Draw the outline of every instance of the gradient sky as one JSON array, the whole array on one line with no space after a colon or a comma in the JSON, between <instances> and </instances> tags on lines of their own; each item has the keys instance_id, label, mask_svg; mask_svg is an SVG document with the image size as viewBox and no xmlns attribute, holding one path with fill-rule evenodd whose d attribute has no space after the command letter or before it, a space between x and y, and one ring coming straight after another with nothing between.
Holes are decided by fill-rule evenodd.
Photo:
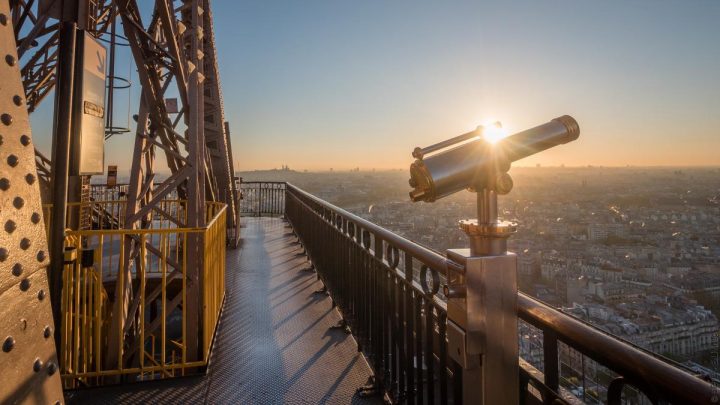
<instances>
[{"instance_id":1,"label":"gradient sky","mask_svg":"<svg viewBox=\"0 0 720 405\"><path fill-rule=\"evenodd\" d=\"M720 1L420 1L416 0L314 1L244 1L214 0L213 9L226 114L230 123L236 170L275 168L287 163L293 169L406 168L411 161L410 150L468 131L489 118L500 120L509 131L522 130L566 113L575 117L583 130L579 141L521 161L520 165L720 165ZM105 164L130 165L131 136L109 142Z\"/></svg>"}]
</instances>

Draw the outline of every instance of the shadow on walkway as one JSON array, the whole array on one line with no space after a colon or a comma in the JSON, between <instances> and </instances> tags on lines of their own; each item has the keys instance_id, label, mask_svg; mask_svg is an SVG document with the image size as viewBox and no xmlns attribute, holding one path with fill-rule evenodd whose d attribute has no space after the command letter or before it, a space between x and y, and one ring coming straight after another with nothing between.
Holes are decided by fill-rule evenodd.
<instances>
[{"instance_id":1,"label":"shadow on walkway","mask_svg":"<svg viewBox=\"0 0 720 405\"><path fill-rule=\"evenodd\" d=\"M340 317L327 296L311 293L323 287L312 272L302 271L309 266L286 222L279 218L244 218L241 249L227 251L226 300L208 370L206 375L68 392L65 396L69 403L89 403L254 404L350 404L381 403L380 398L362 399L355 394L355 390L366 383L370 374L367 364L357 350L356 342L343 331L328 329L338 323Z\"/></svg>"}]
</instances>

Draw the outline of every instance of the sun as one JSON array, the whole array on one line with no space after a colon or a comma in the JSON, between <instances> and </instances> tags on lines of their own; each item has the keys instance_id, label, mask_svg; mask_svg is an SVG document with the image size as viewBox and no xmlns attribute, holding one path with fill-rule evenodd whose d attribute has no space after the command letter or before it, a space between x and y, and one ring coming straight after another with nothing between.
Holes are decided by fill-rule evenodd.
<instances>
[{"instance_id":1,"label":"sun","mask_svg":"<svg viewBox=\"0 0 720 405\"><path fill-rule=\"evenodd\" d=\"M478 129L480 133L480 137L485 140L489 143L494 144L498 142L508 136L507 132L499 121L490 120L485 124L481 125Z\"/></svg>"}]
</instances>

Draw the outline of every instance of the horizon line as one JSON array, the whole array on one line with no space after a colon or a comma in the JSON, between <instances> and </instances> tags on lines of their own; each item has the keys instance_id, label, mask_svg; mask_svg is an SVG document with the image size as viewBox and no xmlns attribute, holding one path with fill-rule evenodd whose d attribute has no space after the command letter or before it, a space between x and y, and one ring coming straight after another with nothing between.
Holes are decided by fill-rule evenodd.
<instances>
[{"instance_id":1,"label":"horizon line","mask_svg":"<svg viewBox=\"0 0 720 405\"><path fill-rule=\"evenodd\" d=\"M716 169L720 170L720 164L715 165L631 165L617 166L595 165L573 166L566 165L564 166L547 166L543 165L537 166L532 165L524 166L514 166L511 168L524 169L629 169L707 169L712 170ZM407 170L407 168L361 168L357 170L355 168L349 169L335 169L288 169L287 172L302 173L339 173L368 172L394 172ZM233 173L268 172L282 172L286 170L275 168L269 169L235 169ZM171 172L164 170L154 172L159 175L170 175ZM127 176L127 170L122 170L120 177ZM106 177L105 173L91 177Z\"/></svg>"},{"instance_id":2,"label":"horizon line","mask_svg":"<svg viewBox=\"0 0 720 405\"><path fill-rule=\"evenodd\" d=\"M662 169L681 169L686 168L698 169L702 168L709 169L720 169L720 164L711 165L703 164L692 165L692 164L686 165L523 165L513 166L510 168L535 169L553 168L560 169L594 169L601 168L614 169L629 168ZM290 168L286 169L278 168L250 169L235 169L235 172L287 171L300 173L307 172L359 172L386 171L396 171L407 170L407 168L359 168L345 168L337 169L333 168L321 169L296 169Z\"/></svg>"}]
</instances>

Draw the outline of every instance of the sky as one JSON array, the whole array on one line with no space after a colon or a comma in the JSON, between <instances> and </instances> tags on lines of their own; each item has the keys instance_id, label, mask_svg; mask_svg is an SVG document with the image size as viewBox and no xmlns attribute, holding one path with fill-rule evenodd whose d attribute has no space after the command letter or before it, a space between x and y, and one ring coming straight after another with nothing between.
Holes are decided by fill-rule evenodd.
<instances>
[{"instance_id":1,"label":"sky","mask_svg":"<svg viewBox=\"0 0 720 405\"><path fill-rule=\"evenodd\" d=\"M567 113L580 123L581 139L515 163L520 166L651 165L720 165L720 0L585 1L581 0L515 1L366 0L246 1L216 0L212 2L226 117L230 124L236 170L271 169L286 165L299 170L408 168L414 146L424 146L471 130L489 120L499 120L510 133L535 126ZM132 137L112 139L106 147L106 163L129 167Z\"/></svg>"}]
</instances>

